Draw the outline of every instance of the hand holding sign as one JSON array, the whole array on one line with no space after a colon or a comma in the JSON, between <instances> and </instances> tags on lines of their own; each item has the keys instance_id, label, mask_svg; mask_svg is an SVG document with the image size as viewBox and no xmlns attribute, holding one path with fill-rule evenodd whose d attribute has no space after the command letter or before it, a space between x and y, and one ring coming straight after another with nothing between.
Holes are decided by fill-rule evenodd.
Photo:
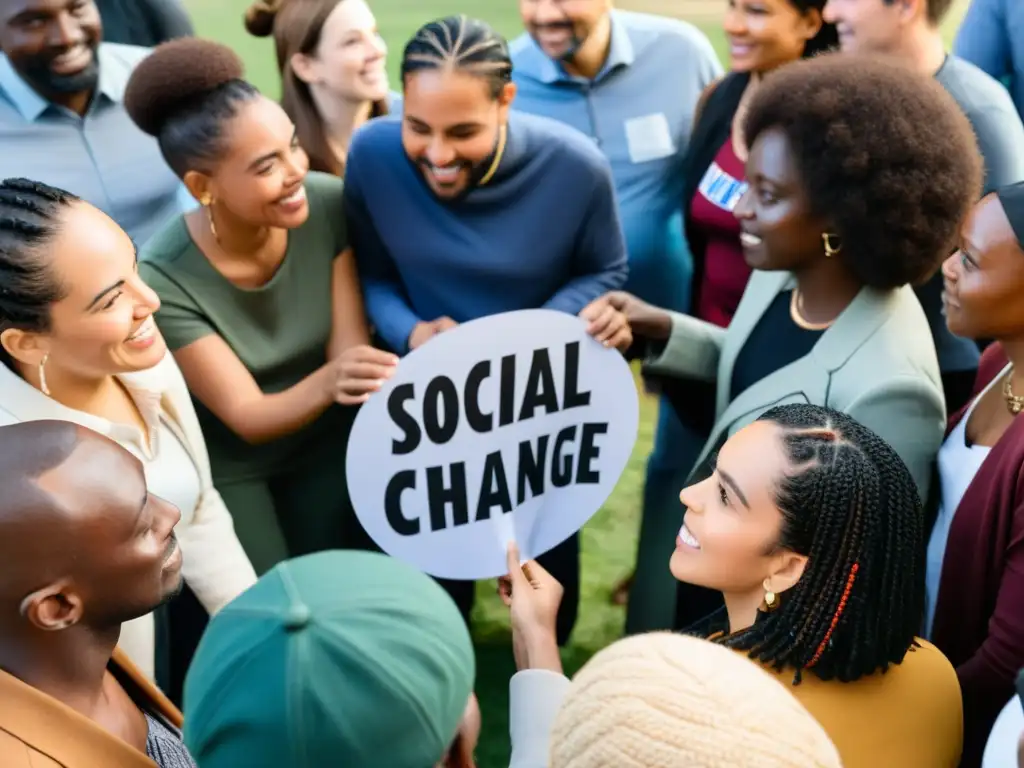
<instances>
[{"instance_id":1,"label":"hand holding sign","mask_svg":"<svg viewBox=\"0 0 1024 768\"><path fill-rule=\"evenodd\" d=\"M508 546L507 561L508 575L499 578L499 594L506 606L510 608L514 655L518 669L548 669L560 673L562 669L556 636L557 615L564 592L562 585L535 560L520 564L518 547L513 543Z\"/></svg>"},{"instance_id":2,"label":"hand holding sign","mask_svg":"<svg viewBox=\"0 0 1024 768\"><path fill-rule=\"evenodd\" d=\"M410 351L417 349L435 336L457 326L456 322L450 318L445 316L432 321L422 321L416 324L411 332L408 340L408 344Z\"/></svg>"},{"instance_id":3,"label":"hand holding sign","mask_svg":"<svg viewBox=\"0 0 1024 768\"><path fill-rule=\"evenodd\" d=\"M618 352L603 347L587 335L586 322L562 312L531 310L483 318L451 329L402 359L397 372L361 410L350 436L347 460L348 484L353 505L366 531L383 550L441 578L474 579L495 577L507 573L505 545L514 539L528 558L535 558L575 533L604 503L629 459L638 426L638 398L631 370Z\"/></svg>"},{"instance_id":4,"label":"hand holding sign","mask_svg":"<svg viewBox=\"0 0 1024 768\"><path fill-rule=\"evenodd\" d=\"M580 312L580 317L588 322L587 332L597 341L607 347L614 348L624 353L632 345L633 337L627 316L602 298L598 298L592 302Z\"/></svg>"},{"instance_id":5,"label":"hand holding sign","mask_svg":"<svg viewBox=\"0 0 1024 768\"><path fill-rule=\"evenodd\" d=\"M328 366L328 395L334 401L344 405L352 405L366 402L371 394L379 390L385 381L394 374L399 359L394 355L366 345L359 345L347 349L342 353Z\"/></svg>"}]
</instances>

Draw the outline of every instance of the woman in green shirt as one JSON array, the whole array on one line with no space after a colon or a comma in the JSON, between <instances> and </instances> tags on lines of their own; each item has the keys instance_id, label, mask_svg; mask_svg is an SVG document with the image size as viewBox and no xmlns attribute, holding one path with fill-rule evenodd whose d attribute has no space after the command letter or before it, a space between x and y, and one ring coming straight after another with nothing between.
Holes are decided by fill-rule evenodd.
<instances>
[{"instance_id":1,"label":"woman in green shirt","mask_svg":"<svg viewBox=\"0 0 1024 768\"><path fill-rule=\"evenodd\" d=\"M282 109L242 79L242 63L230 49L209 41L188 39L162 45L136 69L126 89L125 106L138 127L157 138L165 158L202 206L172 221L145 246L139 270L163 302L156 320L189 385L208 445L215 484L233 516L238 536L259 574L283 559L325 549L367 545L352 511L345 482L344 457L355 408L389 377L398 359L371 347L358 282L341 214L342 182L336 177L308 172L308 160L295 139L295 128Z\"/></svg>"}]
</instances>

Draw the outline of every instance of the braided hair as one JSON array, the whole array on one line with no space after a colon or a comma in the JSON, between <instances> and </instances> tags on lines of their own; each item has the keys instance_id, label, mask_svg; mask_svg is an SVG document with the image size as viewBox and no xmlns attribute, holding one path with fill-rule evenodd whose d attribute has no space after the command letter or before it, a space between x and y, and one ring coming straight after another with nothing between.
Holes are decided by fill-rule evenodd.
<instances>
[{"instance_id":1,"label":"braided hair","mask_svg":"<svg viewBox=\"0 0 1024 768\"><path fill-rule=\"evenodd\" d=\"M488 83L492 98L497 98L512 78L512 63L507 41L485 22L460 15L433 21L420 28L404 49L401 66L403 84L408 76L418 71L444 69L463 72L484 78Z\"/></svg>"},{"instance_id":2,"label":"braided hair","mask_svg":"<svg viewBox=\"0 0 1024 768\"><path fill-rule=\"evenodd\" d=\"M59 232L62 209L78 201L78 197L66 191L38 182L17 178L0 181L0 333L13 328L35 333L44 333L50 330L50 306L65 297L65 291L41 251ZM0 344L0 359L10 370L16 370L10 354Z\"/></svg>"},{"instance_id":3,"label":"braided hair","mask_svg":"<svg viewBox=\"0 0 1024 768\"><path fill-rule=\"evenodd\" d=\"M775 489L775 502L783 516L778 546L808 557L804 573L796 585L781 595L778 609L762 615L750 628L715 640L729 647L748 651L751 658L777 669L796 668L795 684L800 682L802 670L809 670L824 680L852 681L901 662L912 645L923 615L924 597L923 509L913 478L902 460L885 441L844 413L813 405L789 405L770 409L758 419L775 423L782 431L781 440L791 467Z\"/></svg>"}]
</instances>

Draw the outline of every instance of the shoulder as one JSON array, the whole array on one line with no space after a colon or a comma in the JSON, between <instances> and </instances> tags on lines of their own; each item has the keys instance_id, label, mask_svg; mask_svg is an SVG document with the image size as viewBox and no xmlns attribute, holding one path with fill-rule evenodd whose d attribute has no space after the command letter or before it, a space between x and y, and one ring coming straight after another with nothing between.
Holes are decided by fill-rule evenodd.
<instances>
[{"instance_id":1,"label":"shoulder","mask_svg":"<svg viewBox=\"0 0 1024 768\"><path fill-rule=\"evenodd\" d=\"M359 156L393 150L401 145L401 114L389 114L366 122L355 132L350 145L348 162L352 163L352 155Z\"/></svg>"},{"instance_id":2,"label":"shoulder","mask_svg":"<svg viewBox=\"0 0 1024 768\"><path fill-rule=\"evenodd\" d=\"M998 81L972 63L955 55L950 54L937 76L939 81L972 122L976 124L1001 120L1008 116L1015 118L1014 122L1019 123L1020 119L1013 104L1010 94Z\"/></svg>"},{"instance_id":3,"label":"shoulder","mask_svg":"<svg viewBox=\"0 0 1024 768\"><path fill-rule=\"evenodd\" d=\"M139 251L139 272L145 282L165 301L172 296L177 296L182 293L179 280L181 275L191 270L197 259L204 259L189 235L183 216L176 216L165 224Z\"/></svg>"},{"instance_id":4,"label":"shoulder","mask_svg":"<svg viewBox=\"0 0 1024 768\"><path fill-rule=\"evenodd\" d=\"M707 36L694 25L683 20L639 12L615 10L615 16L629 33L634 43L656 46L655 50L669 51L702 58L709 57L718 60Z\"/></svg>"},{"instance_id":5,"label":"shoulder","mask_svg":"<svg viewBox=\"0 0 1024 768\"><path fill-rule=\"evenodd\" d=\"M955 669L951 663L939 649L928 641L916 638L917 645L910 648L899 666L914 682L918 682L928 690L937 694L947 693L947 704L955 701L958 711L961 702L959 681Z\"/></svg>"},{"instance_id":6,"label":"shoulder","mask_svg":"<svg viewBox=\"0 0 1024 768\"><path fill-rule=\"evenodd\" d=\"M542 159L548 169L553 173L558 169L569 170L573 169L587 171L597 175L610 174L610 167L607 159L595 142L583 133L560 121L543 116L513 110L510 117L510 129L525 134L528 151Z\"/></svg>"}]
</instances>

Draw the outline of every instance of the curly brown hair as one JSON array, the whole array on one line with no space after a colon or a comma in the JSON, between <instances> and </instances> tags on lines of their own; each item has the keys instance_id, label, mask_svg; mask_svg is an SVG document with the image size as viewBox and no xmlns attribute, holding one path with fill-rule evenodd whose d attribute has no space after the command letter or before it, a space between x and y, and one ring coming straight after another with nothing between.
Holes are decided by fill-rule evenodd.
<instances>
[{"instance_id":1,"label":"curly brown hair","mask_svg":"<svg viewBox=\"0 0 1024 768\"><path fill-rule=\"evenodd\" d=\"M954 100L933 77L912 71L900 62L848 54L829 54L787 65L768 77L752 101L742 129L750 147L764 131L780 130L788 141L814 215L829 222L841 245L839 257L863 284L884 289L920 282L934 273L955 246L958 227L981 192L982 162L971 125Z\"/></svg>"}]
</instances>

